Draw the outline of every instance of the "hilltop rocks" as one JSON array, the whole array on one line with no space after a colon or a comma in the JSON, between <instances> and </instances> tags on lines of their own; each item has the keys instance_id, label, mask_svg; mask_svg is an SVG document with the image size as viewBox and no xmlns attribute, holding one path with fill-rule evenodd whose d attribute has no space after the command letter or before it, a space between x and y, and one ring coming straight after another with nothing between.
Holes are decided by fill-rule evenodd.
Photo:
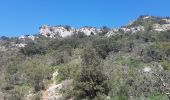
<instances>
[{"instance_id":1,"label":"hilltop rocks","mask_svg":"<svg viewBox=\"0 0 170 100\"><path fill-rule=\"evenodd\" d=\"M65 37L70 35L74 33L75 31L76 30L70 27L58 26L52 26L44 25L40 27L39 34L43 35L43 36L52 38L59 37Z\"/></svg>"},{"instance_id":2,"label":"hilltop rocks","mask_svg":"<svg viewBox=\"0 0 170 100\"><path fill-rule=\"evenodd\" d=\"M28 39L35 40L35 38L38 38L32 35L23 35L18 37L18 38L22 40L23 39Z\"/></svg>"},{"instance_id":3,"label":"hilltop rocks","mask_svg":"<svg viewBox=\"0 0 170 100\"><path fill-rule=\"evenodd\" d=\"M100 33L100 29L98 29L94 27L83 27L77 30L80 32L82 32L86 34L87 35L94 35L98 33L99 31Z\"/></svg>"},{"instance_id":4,"label":"hilltop rocks","mask_svg":"<svg viewBox=\"0 0 170 100\"><path fill-rule=\"evenodd\" d=\"M162 25L158 24L154 24L153 29L154 27L154 30L159 32L163 31L167 31L170 30L170 24L164 24Z\"/></svg>"},{"instance_id":5,"label":"hilltop rocks","mask_svg":"<svg viewBox=\"0 0 170 100\"><path fill-rule=\"evenodd\" d=\"M72 27L68 26L52 26L44 25L40 27L39 34L46 37L54 38L58 38L70 36L75 33L76 34L80 32L82 32L86 34L87 35L97 34L99 31L100 30L93 27L83 27L79 29L76 29Z\"/></svg>"},{"instance_id":6,"label":"hilltop rocks","mask_svg":"<svg viewBox=\"0 0 170 100\"><path fill-rule=\"evenodd\" d=\"M170 19L162 19L162 21L165 21L165 24L154 24L153 27L154 30L159 32L163 31L167 31L170 30Z\"/></svg>"},{"instance_id":7,"label":"hilltop rocks","mask_svg":"<svg viewBox=\"0 0 170 100\"><path fill-rule=\"evenodd\" d=\"M108 30L106 34L103 34L108 37L110 37L109 36L121 33L131 33L133 34L139 32L144 32L147 25L151 25L153 29L151 30L153 31L157 31L157 32L170 30L170 20L169 18L165 18L150 16L142 16L137 19L137 20L132 22L131 24L121 27L122 28L112 29ZM67 25L65 26L61 25L57 26L52 26L44 25L40 27L39 34L46 37L55 38L60 38L70 36L74 34L79 34L77 33L81 32L89 36L90 35L94 35L102 33L102 28L88 27L88 26L77 29Z\"/></svg>"},{"instance_id":8,"label":"hilltop rocks","mask_svg":"<svg viewBox=\"0 0 170 100\"><path fill-rule=\"evenodd\" d=\"M136 27L125 28L121 28L119 29L126 33L128 32L135 33L141 31L145 31L145 28L142 26L134 26Z\"/></svg>"},{"instance_id":9,"label":"hilltop rocks","mask_svg":"<svg viewBox=\"0 0 170 100\"><path fill-rule=\"evenodd\" d=\"M119 34L123 32L124 33L130 33L135 34L133 33L141 32L145 31L145 28L142 26L136 26L134 27L124 27L116 29L113 29L109 31L106 35L108 37L109 37L113 35Z\"/></svg>"}]
</instances>

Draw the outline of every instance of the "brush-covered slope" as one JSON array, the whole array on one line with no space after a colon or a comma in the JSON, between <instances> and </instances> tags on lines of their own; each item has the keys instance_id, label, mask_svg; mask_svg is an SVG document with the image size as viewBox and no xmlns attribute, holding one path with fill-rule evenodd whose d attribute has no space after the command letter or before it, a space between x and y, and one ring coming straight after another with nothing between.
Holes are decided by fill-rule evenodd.
<instances>
[{"instance_id":1,"label":"brush-covered slope","mask_svg":"<svg viewBox=\"0 0 170 100\"><path fill-rule=\"evenodd\" d=\"M35 35L26 35L14 38L2 37L0 39L0 100L56 100L54 99L61 100L80 100L84 99L91 100L136 100L140 99L145 100L168 100L170 91L170 20L168 17L140 16L138 19L125 26L115 29L105 27L99 28L89 27L85 27L78 29L68 26L47 26L47 25L40 27L40 31Z\"/></svg>"}]
</instances>

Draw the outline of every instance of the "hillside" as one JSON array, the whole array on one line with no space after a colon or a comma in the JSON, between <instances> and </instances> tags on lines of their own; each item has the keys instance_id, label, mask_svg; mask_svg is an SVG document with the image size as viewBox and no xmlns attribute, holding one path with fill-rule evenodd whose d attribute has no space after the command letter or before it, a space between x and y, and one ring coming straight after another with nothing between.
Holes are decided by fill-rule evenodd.
<instances>
[{"instance_id":1,"label":"hillside","mask_svg":"<svg viewBox=\"0 0 170 100\"><path fill-rule=\"evenodd\" d=\"M60 25L56 26L42 25L36 35L25 35L18 37L9 38L4 36L0 38L0 100L80 100L84 99L91 100L170 100L170 17L140 16L138 19L126 25L116 29L105 26L101 28L87 26L80 28L75 28L68 25Z\"/></svg>"}]
</instances>

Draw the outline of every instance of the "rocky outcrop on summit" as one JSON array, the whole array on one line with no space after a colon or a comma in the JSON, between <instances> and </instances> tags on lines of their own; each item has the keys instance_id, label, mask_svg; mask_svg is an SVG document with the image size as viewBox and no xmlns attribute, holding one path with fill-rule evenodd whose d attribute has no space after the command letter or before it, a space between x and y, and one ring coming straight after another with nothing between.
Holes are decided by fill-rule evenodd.
<instances>
[{"instance_id":1,"label":"rocky outcrop on summit","mask_svg":"<svg viewBox=\"0 0 170 100\"><path fill-rule=\"evenodd\" d=\"M87 35L94 35L100 32L101 30L102 29L98 29L94 27L83 27L79 29L77 29L78 32L82 32L86 34Z\"/></svg>"},{"instance_id":2,"label":"rocky outcrop on summit","mask_svg":"<svg viewBox=\"0 0 170 100\"><path fill-rule=\"evenodd\" d=\"M79 29L76 29L72 27L68 26L52 26L44 25L40 27L39 34L45 36L45 37L56 38L65 37L69 36L73 34L78 34L76 33L82 32L86 34L86 35L90 35L94 34L94 35L98 33L98 32L101 30L93 27L83 27Z\"/></svg>"},{"instance_id":3,"label":"rocky outcrop on summit","mask_svg":"<svg viewBox=\"0 0 170 100\"><path fill-rule=\"evenodd\" d=\"M162 25L158 24L154 24L154 27L153 25L154 30L159 32L163 31L167 31L170 30L170 24L166 24Z\"/></svg>"},{"instance_id":4,"label":"rocky outcrop on summit","mask_svg":"<svg viewBox=\"0 0 170 100\"><path fill-rule=\"evenodd\" d=\"M108 37L116 34L123 33L131 33L133 34L139 32L144 32L147 28L148 30L148 26L149 26L153 27L150 29L157 32L166 31L170 30L170 18L166 17L165 18L152 16L141 16L136 20L127 25L120 28L115 29L111 29L104 32L104 35ZM73 34L77 34L81 32L89 36L90 35L95 35L99 33L99 34L103 32L102 28L99 29L94 27L90 27L88 26L77 29L67 25L63 26L63 25L56 26L52 26L44 25L40 27L39 34L46 37L54 38L58 38L70 36Z\"/></svg>"},{"instance_id":5,"label":"rocky outcrop on summit","mask_svg":"<svg viewBox=\"0 0 170 100\"><path fill-rule=\"evenodd\" d=\"M166 24L154 24L153 27L155 31L159 31L159 32L163 31L167 31L170 30L170 19L161 19L166 22L164 23Z\"/></svg>"},{"instance_id":6,"label":"rocky outcrop on summit","mask_svg":"<svg viewBox=\"0 0 170 100\"><path fill-rule=\"evenodd\" d=\"M59 37L65 37L70 35L74 33L75 31L75 29L69 26L52 26L44 25L40 27L39 34L43 35L43 36L52 38Z\"/></svg>"},{"instance_id":7,"label":"rocky outcrop on summit","mask_svg":"<svg viewBox=\"0 0 170 100\"><path fill-rule=\"evenodd\" d=\"M166 31L170 30L170 18L168 17L162 17L148 16L140 16L137 20L132 23L131 26L144 26L145 27L149 25L151 26L153 31L161 32L162 31Z\"/></svg>"},{"instance_id":8,"label":"rocky outcrop on summit","mask_svg":"<svg viewBox=\"0 0 170 100\"><path fill-rule=\"evenodd\" d=\"M35 38L39 38L38 37L31 35L22 35L17 38L21 40L24 39L28 39L35 40Z\"/></svg>"}]
</instances>

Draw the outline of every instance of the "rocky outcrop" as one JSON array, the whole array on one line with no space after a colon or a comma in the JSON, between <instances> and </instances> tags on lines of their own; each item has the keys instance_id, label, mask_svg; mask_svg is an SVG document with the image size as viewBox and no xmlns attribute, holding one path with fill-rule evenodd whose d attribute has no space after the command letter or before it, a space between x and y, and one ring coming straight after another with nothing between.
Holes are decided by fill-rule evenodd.
<instances>
[{"instance_id":1,"label":"rocky outcrop","mask_svg":"<svg viewBox=\"0 0 170 100\"><path fill-rule=\"evenodd\" d=\"M159 32L163 31L167 31L170 30L170 24L164 24L162 25L158 24L154 24L153 29L154 27L154 30Z\"/></svg>"},{"instance_id":2,"label":"rocky outcrop","mask_svg":"<svg viewBox=\"0 0 170 100\"><path fill-rule=\"evenodd\" d=\"M22 35L18 37L18 38L22 40L22 39L26 39L35 40L35 38L39 38L38 37L31 35Z\"/></svg>"},{"instance_id":3,"label":"rocky outcrop","mask_svg":"<svg viewBox=\"0 0 170 100\"><path fill-rule=\"evenodd\" d=\"M20 44L15 44L16 47L20 47L21 48L26 46L28 44L18 43Z\"/></svg>"},{"instance_id":4,"label":"rocky outcrop","mask_svg":"<svg viewBox=\"0 0 170 100\"><path fill-rule=\"evenodd\" d=\"M130 33L135 33L141 31L145 31L145 28L142 26L134 26L136 27L124 28L120 28L120 30L124 31L125 33L132 32Z\"/></svg>"},{"instance_id":5,"label":"rocky outcrop","mask_svg":"<svg viewBox=\"0 0 170 100\"><path fill-rule=\"evenodd\" d=\"M101 30L94 27L83 27L79 29L77 29L78 32L82 32L86 34L87 35L94 35L100 32Z\"/></svg>"},{"instance_id":6,"label":"rocky outcrop","mask_svg":"<svg viewBox=\"0 0 170 100\"><path fill-rule=\"evenodd\" d=\"M136 26L134 27L124 27L116 29L113 29L109 31L106 35L108 37L109 37L113 35L119 34L123 32L124 33L130 33L135 34L133 33L141 32L145 31L145 28L142 26Z\"/></svg>"},{"instance_id":7,"label":"rocky outcrop","mask_svg":"<svg viewBox=\"0 0 170 100\"><path fill-rule=\"evenodd\" d=\"M44 36L47 37L53 38L60 37L64 37L72 35L75 31L75 29L70 27L62 26L52 26L44 25L40 27L39 34Z\"/></svg>"},{"instance_id":8,"label":"rocky outcrop","mask_svg":"<svg viewBox=\"0 0 170 100\"><path fill-rule=\"evenodd\" d=\"M114 29L109 30L106 35L108 37L112 35L119 34L121 32L126 33L130 33L135 34L133 33L141 32L145 31L146 24L148 23L152 25L153 27L153 31L157 31L157 32L170 30L170 20L169 18L165 18L150 16L144 16L140 17L135 21L125 26L120 28ZM77 33L82 32L86 34L87 35L95 35L102 32L102 28L100 29L93 27L88 27L88 26L77 29L69 26L52 26L44 25L40 27L39 34L46 37L54 38L58 38L70 36L73 34L79 34Z\"/></svg>"},{"instance_id":9,"label":"rocky outcrop","mask_svg":"<svg viewBox=\"0 0 170 100\"><path fill-rule=\"evenodd\" d=\"M57 38L71 36L72 34L76 34L80 32L82 32L86 34L87 35L93 35L91 34L95 35L96 34L101 30L94 27L83 27L79 29L74 28L69 26L52 26L44 25L40 27L39 34L43 36L53 38Z\"/></svg>"}]
</instances>

